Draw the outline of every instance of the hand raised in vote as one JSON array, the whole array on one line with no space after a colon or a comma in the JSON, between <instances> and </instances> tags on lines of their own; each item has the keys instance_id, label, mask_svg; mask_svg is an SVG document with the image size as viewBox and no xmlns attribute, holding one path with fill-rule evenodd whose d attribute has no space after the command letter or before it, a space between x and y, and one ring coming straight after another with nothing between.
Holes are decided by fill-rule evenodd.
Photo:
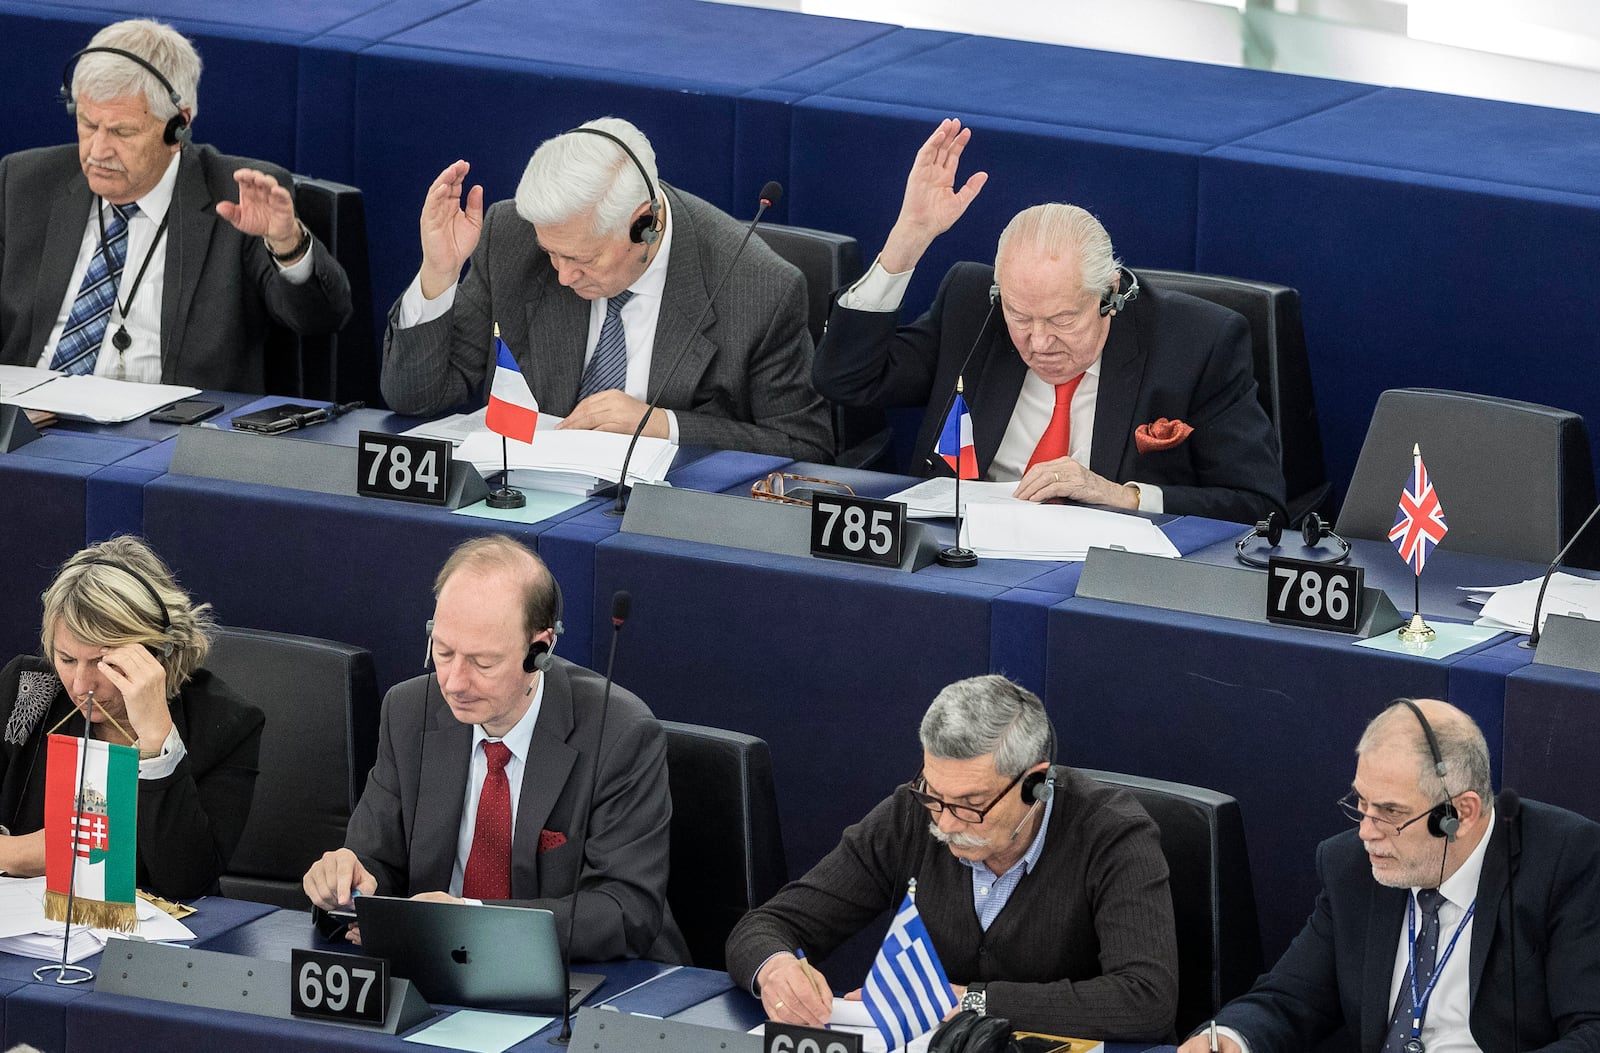
<instances>
[{"instance_id":1,"label":"hand raised in vote","mask_svg":"<svg viewBox=\"0 0 1600 1053\"><path fill-rule=\"evenodd\" d=\"M1109 480L1091 471L1069 456L1037 463L1025 472L1012 495L1017 498L1036 502L1054 498L1062 498L1084 503L1134 510L1138 509L1139 499L1132 488Z\"/></svg>"},{"instance_id":2,"label":"hand raised in vote","mask_svg":"<svg viewBox=\"0 0 1600 1053\"><path fill-rule=\"evenodd\" d=\"M647 404L615 388L593 394L582 400L562 422L557 429L597 430L631 435L646 410ZM657 409L651 411L651 417L642 435L663 439L670 437L670 430L665 411Z\"/></svg>"},{"instance_id":3,"label":"hand raised in vote","mask_svg":"<svg viewBox=\"0 0 1600 1053\"><path fill-rule=\"evenodd\" d=\"M767 1018L779 1022L814 1027L824 1027L832 1015L831 988L821 973L804 960L792 954L784 953L775 956L759 970L756 983Z\"/></svg>"},{"instance_id":4,"label":"hand raised in vote","mask_svg":"<svg viewBox=\"0 0 1600 1053\"><path fill-rule=\"evenodd\" d=\"M971 129L962 127L958 119L946 118L919 149L908 177L901 210L879 257L880 264L890 273L899 273L913 268L933 240L953 225L963 214L987 182L987 172L974 173L957 191L955 181L960 158L971 136Z\"/></svg>"},{"instance_id":5,"label":"hand raised in vote","mask_svg":"<svg viewBox=\"0 0 1600 1053\"><path fill-rule=\"evenodd\" d=\"M240 168L233 174L239 189L239 202L220 201L216 205L216 213L244 234L263 237L272 251L281 255L292 252L302 238L291 193L268 174L251 168Z\"/></svg>"},{"instance_id":6,"label":"hand raised in vote","mask_svg":"<svg viewBox=\"0 0 1600 1053\"><path fill-rule=\"evenodd\" d=\"M423 259L420 277L422 294L427 299L435 299L458 281L463 266L477 245L483 223L483 187L477 184L466 192L464 208L462 198L470 165L464 160L458 160L441 172L427 192L420 218L420 229Z\"/></svg>"}]
</instances>

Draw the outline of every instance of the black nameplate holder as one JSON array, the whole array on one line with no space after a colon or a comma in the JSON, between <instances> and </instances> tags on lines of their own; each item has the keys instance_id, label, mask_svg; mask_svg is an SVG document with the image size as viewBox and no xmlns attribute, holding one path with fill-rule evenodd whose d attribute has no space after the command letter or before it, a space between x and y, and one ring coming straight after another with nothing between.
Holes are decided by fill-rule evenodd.
<instances>
[{"instance_id":1,"label":"black nameplate holder","mask_svg":"<svg viewBox=\"0 0 1600 1053\"><path fill-rule=\"evenodd\" d=\"M387 1018L389 986L389 965L386 959L346 953L294 948L291 953L290 1012L293 1016L380 1027Z\"/></svg>"},{"instance_id":2,"label":"black nameplate holder","mask_svg":"<svg viewBox=\"0 0 1600 1053\"><path fill-rule=\"evenodd\" d=\"M25 410L15 405L0 405L0 453L12 452L39 438L40 434L28 418Z\"/></svg>"},{"instance_id":3,"label":"black nameplate holder","mask_svg":"<svg viewBox=\"0 0 1600 1053\"><path fill-rule=\"evenodd\" d=\"M674 488L666 485L642 483L633 486L621 529L625 532L720 545L744 550L802 557L811 556L811 509L804 506L732 495ZM938 547L922 523L907 522L900 560L895 567L902 571L916 571L932 563Z\"/></svg>"},{"instance_id":4,"label":"black nameplate holder","mask_svg":"<svg viewBox=\"0 0 1600 1053\"><path fill-rule=\"evenodd\" d=\"M292 972L288 962L130 940L111 940L103 954L95 991L134 996L205 1009L228 1010L281 1019L290 1019ZM324 1026L350 1027L393 1034L406 1031L433 1015L433 1011L408 979L389 978L385 1019L375 1024L359 1024L347 1021L320 1020Z\"/></svg>"},{"instance_id":5,"label":"black nameplate holder","mask_svg":"<svg viewBox=\"0 0 1600 1053\"><path fill-rule=\"evenodd\" d=\"M264 435L243 431L198 426L179 428L170 468L171 473L353 497L357 496L358 450L354 447L277 435ZM472 464L453 460L448 473L448 489L443 506L453 509L478 502L489 490Z\"/></svg>"},{"instance_id":6,"label":"black nameplate holder","mask_svg":"<svg viewBox=\"0 0 1600 1053\"><path fill-rule=\"evenodd\" d=\"M853 1032L835 1031L769 1021L765 1024L763 1053L862 1053L862 1035Z\"/></svg>"},{"instance_id":7,"label":"black nameplate holder","mask_svg":"<svg viewBox=\"0 0 1600 1053\"><path fill-rule=\"evenodd\" d=\"M1356 566L1273 556L1268 559L1265 615L1268 622L1353 634L1360 630L1360 601L1363 591L1364 569Z\"/></svg>"},{"instance_id":8,"label":"black nameplate holder","mask_svg":"<svg viewBox=\"0 0 1600 1053\"><path fill-rule=\"evenodd\" d=\"M403 436L363 430L358 434L356 491L362 496L437 505L447 505L452 471L451 443L447 440Z\"/></svg>"},{"instance_id":9,"label":"black nameplate holder","mask_svg":"<svg viewBox=\"0 0 1600 1053\"><path fill-rule=\"evenodd\" d=\"M1266 624L1262 591L1266 575L1245 568L1221 566L1112 549L1096 548L1089 550L1075 596ZM1395 630L1405 623L1384 591L1368 586L1361 591L1359 628L1353 635L1366 638Z\"/></svg>"},{"instance_id":10,"label":"black nameplate holder","mask_svg":"<svg viewBox=\"0 0 1600 1053\"><path fill-rule=\"evenodd\" d=\"M879 566L896 567L900 565L905 541L906 516L904 503L849 495L816 493L812 499L810 530L810 555L817 557Z\"/></svg>"}]
</instances>

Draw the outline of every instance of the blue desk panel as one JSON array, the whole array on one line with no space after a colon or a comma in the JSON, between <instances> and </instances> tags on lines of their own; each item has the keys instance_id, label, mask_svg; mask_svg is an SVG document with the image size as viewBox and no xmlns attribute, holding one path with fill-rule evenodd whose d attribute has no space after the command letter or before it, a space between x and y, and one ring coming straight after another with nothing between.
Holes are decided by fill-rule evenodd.
<instances>
[{"instance_id":1,"label":"blue desk panel","mask_svg":"<svg viewBox=\"0 0 1600 1053\"><path fill-rule=\"evenodd\" d=\"M1600 756L1600 674L1545 665L1528 665L1508 675L1505 681L1505 726L1501 785L1534 799L1571 809L1600 820L1600 781L1594 777L1596 758Z\"/></svg>"}]
</instances>

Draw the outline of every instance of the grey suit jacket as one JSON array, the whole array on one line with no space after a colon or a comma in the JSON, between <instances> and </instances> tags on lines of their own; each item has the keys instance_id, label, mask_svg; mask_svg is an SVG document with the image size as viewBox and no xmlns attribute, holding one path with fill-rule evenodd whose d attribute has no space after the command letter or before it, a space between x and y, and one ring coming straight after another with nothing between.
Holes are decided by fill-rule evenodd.
<instances>
[{"instance_id":1,"label":"grey suit jacket","mask_svg":"<svg viewBox=\"0 0 1600 1053\"><path fill-rule=\"evenodd\" d=\"M598 741L604 679L594 672L558 659L545 673L544 692L521 785L513 844L511 905L552 909L563 935L576 909L572 957L592 961L637 957L687 962L687 951L666 906L671 812L664 733L642 701L622 688L613 689L603 742ZM456 720L431 674L393 687L384 700L377 760L347 830L346 845L377 880L379 894L404 895L449 889L467 789L474 728ZM586 822L577 814L593 792L594 807Z\"/></svg>"},{"instance_id":2,"label":"grey suit jacket","mask_svg":"<svg viewBox=\"0 0 1600 1053\"><path fill-rule=\"evenodd\" d=\"M245 392L264 392L266 340L271 322L303 335L336 332L352 312L349 284L344 271L320 242L314 242L311 279L299 286L284 279L260 238L245 235L215 213L217 201L239 199L233 172L244 166L264 171L293 192L289 173L273 165L218 153L212 146L188 145L182 150L166 244L160 339L163 383ZM65 298L94 197L81 171L75 144L17 152L0 160L0 364L34 365L39 358Z\"/></svg>"},{"instance_id":3,"label":"grey suit jacket","mask_svg":"<svg viewBox=\"0 0 1600 1053\"><path fill-rule=\"evenodd\" d=\"M692 329L743 238L743 225L697 197L664 185L673 238L650 372L650 393L677 415L681 442L815 460L831 460L831 432L826 406L810 385L812 347L807 324L807 297L803 275L753 238L696 333ZM513 201L501 201L488 209L478 245L449 313L411 328L397 328L393 310L386 333L381 383L385 400L396 412L427 415L483 405L486 376L492 374L492 331L496 321L543 411L565 417L577 403L589 325L589 303L561 285L530 224L516 213ZM664 391L667 374L687 343L686 359Z\"/></svg>"}]
</instances>

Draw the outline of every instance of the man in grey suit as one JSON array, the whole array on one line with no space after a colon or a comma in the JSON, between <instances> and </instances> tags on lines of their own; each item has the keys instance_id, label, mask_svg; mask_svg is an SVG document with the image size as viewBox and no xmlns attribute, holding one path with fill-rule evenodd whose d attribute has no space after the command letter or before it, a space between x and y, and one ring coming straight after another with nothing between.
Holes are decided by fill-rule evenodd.
<instances>
[{"instance_id":1,"label":"man in grey suit","mask_svg":"<svg viewBox=\"0 0 1600 1053\"><path fill-rule=\"evenodd\" d=\"M398 412L423 415L483 405L485 376L493 373L495 325L515 356L543 412L565 417L562 427L632 433L653 397L658 400L643 434L676 441L814 460L830 458L831 432L825 405L812 388L805 278L757 239L751 241L713 304L709 299L744 237L744 226L701 199L659 182L649 139L624 119L604 118L544 142L532 156L512 201L498 202L485 215L481 185L465 193L469 163L459 160L444 170L428 191L421 217L423 261L418 276L390 312L381 381L384 398Z\"/></svg>"},{"instance_id":2,"label":"man in grey suit","mask_svg":"<svg viewBox=\"0 0 1600 1053\"><path fill-rule=\"evenodd\" d=\"M61 94L77 124L78 144L23 151L0 160L0 363L54 368L66 372L248 392L264 391L266 336L273 321L301 334L333 333L350 317L352 300L345 272L295 215L288 172L190 142L202 62L189 40L159 21L129 20L105 27L69 63Z\"/></svg>"},{"instance_id":3,"label":"man in grey suit","mask_svg":"<svg viewBox=\"0 0 1600 1053\"><path fill-rule=\"evenodd\" d=\"M326 853L303 878L311 902L328 909L350 904L353 894L406 896L435 900L492 902L552 910L561 933L573 932L572 958L595 961L635 957L686 963L687 950L666 906L671 811L664 732L639 698L617 687L606 704L603 677L550 654L560 625L559 590L548 570L531 551L507 536L495 535L462 543L435 579L436 608L429 626L429 652L438 672L398 684L384 699L377 760L349 825L345 847Z\"/></svg>"}]
</instances>

